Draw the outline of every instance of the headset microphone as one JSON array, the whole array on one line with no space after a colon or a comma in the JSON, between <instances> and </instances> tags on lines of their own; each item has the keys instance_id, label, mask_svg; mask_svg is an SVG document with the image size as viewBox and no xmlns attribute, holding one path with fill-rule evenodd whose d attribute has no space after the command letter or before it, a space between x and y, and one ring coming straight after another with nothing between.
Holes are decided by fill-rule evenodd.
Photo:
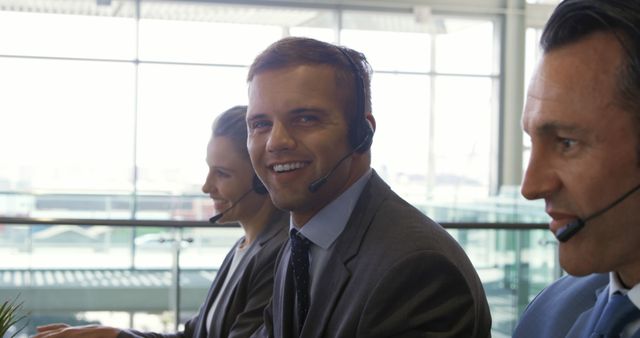
<instances>
[{"instance_id":1,"label":"headset microphone","mask_svg":"<svg viewBox=\"0 0 640 338\"><path fill-rule=\"evenodd\" d=\"M373 135L373 129L369 125L370 130L365 136L365 137L361 143L351 151L341 158L331 169L328 173L320 178L315 180L309 184L308 189L310 192L315 193L321 186L325 184L328 179L340 165L342 162L368 144Z\"/></svg>"},{"instance_id":2,"label":"headset microphone","mask_svg":"<svg viewBox=\"0 0 640 338\"><path fill-rule=\"evenodd\" d=\"M242 194L240 198L239 198L228 208L210 218L209 221L211 223L216 223L219 219L223 217L225 213L226 213L232 209L241 201L252 192L255 192L260 195L264 195L268 192L266 188L256 175L254 175L251 189Z\"/></svg>"},{"instance_id":3,"label":"headset microphone","mask_svg":"<svg viewBox=\"0 0 640 338\"><path fill-rule=\"evenodd\" d=\"M592 214L584 219L579 218L576 220L567 224L556 231L555 236L560 242L566 242L571 238L583 228L587 222L599 216L614 207L620 203L628 197L635 192L640 189L640 184L639 184L627 192L610 204L604 208Z\"/></svg>"}]
</instances>

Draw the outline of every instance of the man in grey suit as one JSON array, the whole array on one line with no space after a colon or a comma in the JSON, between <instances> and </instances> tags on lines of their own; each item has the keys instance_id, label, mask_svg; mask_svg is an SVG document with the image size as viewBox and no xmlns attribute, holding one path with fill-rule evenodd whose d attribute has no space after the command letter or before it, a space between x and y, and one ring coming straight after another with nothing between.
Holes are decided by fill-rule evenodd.
<instances>
[{"instance_id":1,"label":"man in grey suit","mask_svg":"<svg viewBox=\"0 0 640 338\"><path fill-rule=\"evenodd\" d=\"M395 194L370 167L370 147L376 124L371 112L370 85L371 70L363 54L350 49L306 38L286 38L273 44L257 57L249 71L248 148L256 172L267 188L275 205L291 212L290 238L277 259L272 303L265 311L265 324L257 336L282 337L490 337L491 320L482 285L468 258L453 238L437 224Z\"/></svg>"},{"instance_id":2,"label":"man in grey suit","mask_svg":"<svg viewBox=\"0 0 640 338\"><path fill-rule=\"evenodd\" d=\"M547 23L541 38L541 44L544 54L529 87L522 123L524 129L531 137L531 157L522 186L522 194L529 199L545 199L547 213L551 216L550 229L559 240L560 264L570 274L551 285L535 298L525 311L514 333L514 337L640 337L640 331L640 207L640 114L640 0L568 0L560 3Z\"/></svg>"}]
</instances>

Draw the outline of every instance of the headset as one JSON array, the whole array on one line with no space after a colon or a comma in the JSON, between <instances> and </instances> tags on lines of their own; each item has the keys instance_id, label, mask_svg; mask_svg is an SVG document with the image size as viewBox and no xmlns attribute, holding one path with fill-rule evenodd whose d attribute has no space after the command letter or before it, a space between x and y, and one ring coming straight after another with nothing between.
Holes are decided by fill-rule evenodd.
<instances>
[{"instance_id":1,"label":"headset","mask_svg":"<svg viewBox=\"0 0 640 338\"><path fill-rule=\"evenodd\" d=\"M374 132L373 127L370 122L366 119L365 104L365 87L363 75L352 58L344 47L336 46L337 50L342 54L349 63L354 79L354 86L356 97L356 110L353 115L352 121L348 121L348 139L351 146L352 150L345 155L323 176L311 182L308 187L308 190L313 193L319 190L321 186L325 184L328 179L339 166L345 160L355 153L361 154L370 149L372 142Z\"/></svg>"},{"instance_id":2,"label":"headset","mask_svg":"<svg viewBox=\"0 0 640 338\"><path fill-rule=\"evenodd\" d=\"M236 207L240 201L241 201L253 191L259 195L264 195L268 193L267 189L262 182L254 172L252 181L252 185L250 189L243 193L239 198L234 201L230 207L215 215L209 219L209 223L215 223L224 216L224 214Z\"/></svg>"},{"instance_id":3,"label":"headset","mask_svg":"<svg viewBox=\"0 0 640 338\"><path fill-rule=\"evenodd\" d=\"M336 46L337 50L344 56L348 63L354 78L354 86L356 98L356 110L348 126L348 133L349 141L353 150L358 153L363 153L370 149L374 132L372 125L366 118L365 105L366 96L365 91L365 82L362 73L345 47Z\"/></svg>"}]
</instances>

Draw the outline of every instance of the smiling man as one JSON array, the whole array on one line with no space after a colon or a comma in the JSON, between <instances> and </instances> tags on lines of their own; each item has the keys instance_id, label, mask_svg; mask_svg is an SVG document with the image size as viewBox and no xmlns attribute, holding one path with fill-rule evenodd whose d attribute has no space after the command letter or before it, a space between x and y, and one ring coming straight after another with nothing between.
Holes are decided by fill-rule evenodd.
<instances>
[{"instance_id":1,"label":"smiling man","mask_svg":"<svg viewBox=\"0 0 640 338\"><path fill-rule=\"evenodd\" d=\"M273 44L257 57L249 71L248 149L256 172L267 188L275 205L291 212L290 240L280 253L277 263L272 304L265 310L265 325L259 335L276 337L490 337L491 320L483 288L474 269L462 249L441 227L396 195L370 167L370 148L376 124L371 112L370 85L371 70L363 55L350 49L306 38L286 38Z\"/></svg>"},{"instance_id":2,"label":"smiling man","mask_svg":"<svg viewBox=\"0 0 640 338\"><path fill-rule=\"evenodd\" d=\"M513 337L636 337L640 336L640 211L640 128L640 0L566 0L558 6L547 23L541 39L544 55L530 84L523 116L523 129L530 135L532 146L530 160L522 186L522 194L529 199L544 199L547 213L551 216L550 229L559 240L560 264L571 276L564 277L543 291L527 308Z\"/></svg>"}]
</instances>

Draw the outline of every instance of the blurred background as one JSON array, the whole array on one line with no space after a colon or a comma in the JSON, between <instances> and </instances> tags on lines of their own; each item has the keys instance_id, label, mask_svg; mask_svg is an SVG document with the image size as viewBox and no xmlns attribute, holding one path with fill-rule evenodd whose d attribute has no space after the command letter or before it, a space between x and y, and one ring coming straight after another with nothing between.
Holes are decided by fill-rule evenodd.
<instances>
[{"instance_id":1,"label":"blurred background","mask_svg":"<svg viewBox=\"0 0 640 338\"><path fill-rule=\"evenodd\" d=\"M234 105L247 103L246 71L255 56L271 43L285 36L306 36L354 48L366 54L373 68L372 88L373 112L378 124L372 149L374 169L404 198L445 226L467 251L484 283L493 316L493 337L508 337L525 305L546 285L562 274L542 203L525 201L520 195L519 186L530 148L519 127L526 85L539 57L538 36L556 1L494 0L326 0L254 1L171 0L0 0L0 302L19 296L31 320L21 336L34 333L34 326L59 320L71 324L92 323L170 332L181 326L200 306L223 258L242 231L237 226L211 226L205 222L213 213L212 202L199 190L208 170L204 158L211 124L217 114Z\"/></svg>"}]
</instances>

